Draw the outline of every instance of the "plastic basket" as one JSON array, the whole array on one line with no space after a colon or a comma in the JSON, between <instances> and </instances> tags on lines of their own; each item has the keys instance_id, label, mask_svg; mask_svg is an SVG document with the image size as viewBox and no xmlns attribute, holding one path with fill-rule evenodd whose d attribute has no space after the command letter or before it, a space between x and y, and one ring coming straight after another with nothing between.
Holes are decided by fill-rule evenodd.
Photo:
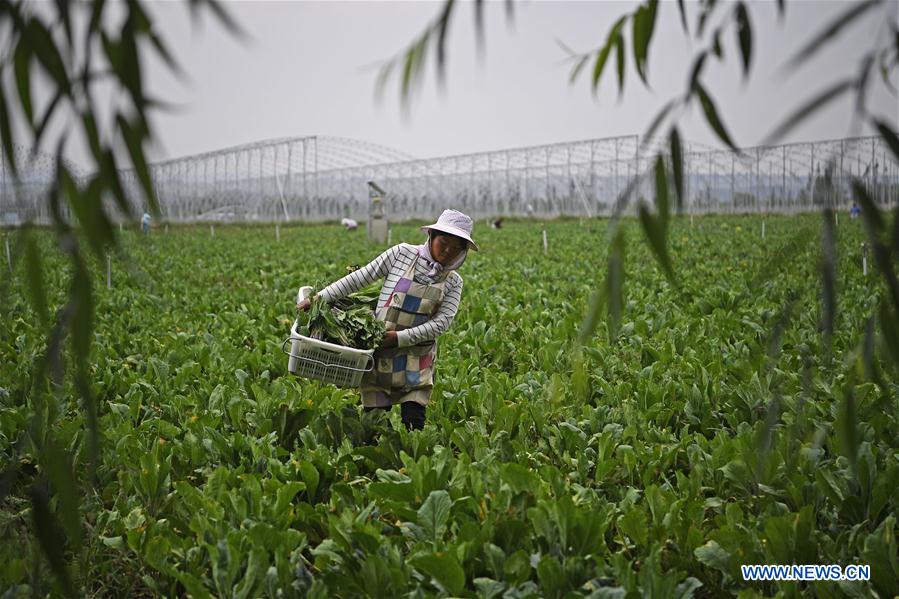
<instances>
[{"instance_id":1,"label":"plastic basket","mask_svg":"<svg viewBox=\"0 0 899 599\"><path fill-rule=\"evenodd\" d=\"M299 376L333 384L339 387L359 387L364 373L372 370L374 365L373 350L361 350L319 340L302 335L297 332L298 321L295 321L291 329L290 337L282 343L282 349L288 356L288 371ZM301 302L311 291L311 287L301 287L296 301ZM289 342L290 350L285 349Z\"/></svg>"}]
</instances>

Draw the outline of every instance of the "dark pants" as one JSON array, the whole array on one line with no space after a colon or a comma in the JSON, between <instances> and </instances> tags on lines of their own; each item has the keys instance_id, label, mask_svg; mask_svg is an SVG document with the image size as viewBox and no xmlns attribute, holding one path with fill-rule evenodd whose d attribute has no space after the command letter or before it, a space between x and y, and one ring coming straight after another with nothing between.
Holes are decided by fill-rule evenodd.
<instances>
[{"instance_id":1,"label":"dark pants","mask_svg":"<svg viewBox=\"0 0 899 599\"><path fill-rule=\"evenodd\" d=\"M423 429L425 422L425 416L426 408L414 401L407 401L400 404L402 421L408 430L419 430ZM383 408L377 407L365 407L363 411L368 412L373 410L384 409L390 409L391 405Z\"/></svg>"}]
</instances>

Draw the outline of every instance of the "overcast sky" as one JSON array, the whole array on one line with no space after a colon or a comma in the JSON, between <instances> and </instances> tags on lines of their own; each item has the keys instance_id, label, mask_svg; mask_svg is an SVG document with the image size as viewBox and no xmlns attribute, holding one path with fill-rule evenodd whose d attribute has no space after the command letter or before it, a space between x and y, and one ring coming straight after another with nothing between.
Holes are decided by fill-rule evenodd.
<instances>
[{"instance_id":1,"label":"overcast sky","mask_svg":"<svg viewBox=\"0 0 899 599\"><path fill-rule=\"evenodd\" d=\"M150 153L155 160L173 158L271 138L316 135L350 137L389 146L421 158L544 143L641 133L664 102L684 90L692 58L701 46L687 39L681 29L676 3L662 1L649 60L650 91L637 79L629 50L626 93L619 100L613 68L609 68L597 99L589 92L589 67L574 86L568 84L570 65L556 39L581 52L598 47L615 18L635 8L632 2L516 2L514 20L509 27L502 2L485 6L486 44L480 59L476 49L472 4L458 5L448 43L449 66L444 91L437 90L433 59L429 61L426 78L408 116L402 116L394 82L380 105L374 101L375 65L397 53L437 16L441 2L226 2L225 5L251 38L245 43L231 36L209 15L193 28L185 2L150 2L156 26L190 78L185 82L172 77L158 60L147 63L146 87L152 95L182 106L178 113L159 115L153 120L159 142ZM803 69L787 74L782 67L799 46L850 5L846 1L788 1L786 19L779 22L775 2L751 2L755 34L752 78L743 83L735 39L724 38L728 67L710 66L704 78L738 144L746 146L760 143L783 117L816 91L853 71L881 25L878 19L861 20ZM851 106L848 99L825 110L789 135L788 141L820 140L870 132L851 129ZM896 100L878 83L870 105L895 123L899 111ZM699 114L684 119L686 138L715 145L714 137ZM695 26L698 4L687 2L691 28Z\"/></svg>"}]
</instances>

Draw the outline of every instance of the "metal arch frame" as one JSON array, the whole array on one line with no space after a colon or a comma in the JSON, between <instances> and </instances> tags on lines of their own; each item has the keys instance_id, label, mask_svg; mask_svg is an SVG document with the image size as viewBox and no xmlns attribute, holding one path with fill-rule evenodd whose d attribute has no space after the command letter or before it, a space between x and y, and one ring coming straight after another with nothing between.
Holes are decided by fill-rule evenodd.
<instances>
[{"instance_id":1,"label":"metal arch frame","mask_svg":"<svg viewBox=\"0 0 899 599\"><path fill-rule=\"evenodd\" d=\"M367 164L380 164L386 162L395 162L413 160L414 156L393 148L355 139L333 136L314 136L307 136L275 138L231 146L211 151L169 159L152 163L151 167L163 167L175 163L187 161L195 161L210 158L223 154L246 152L281 145L285 145L312 140L320 140L330 143L334 143L335 147L358 148L363 148L370 151L371 155L382 154L387 154L390 159L386 161L379 157L376 162L363 161L350 163L354 166L361 166ZM348 151L343 154L349 156L368 156L369 154L360 153L354 154Z\"/></svg>"},{"instance_id":2,"label":"metal arch frame","mask_svg":"<svg viewBox=\"0 0 899 599\"><path fill-rule=\"evenodd\" d=\"M417 159L395 149L341 137L313 136L271 139L152 164L150 168L164 218L174 221L191 221L222 213L223 207L239 204L245 209L234 213L237 220L334 220L343 216L365 219L367 200L364 181L375 179L390 192L393 218L430 218L446 207L460 207L475 216L541 216L608 214L631 178L639 175L631 193L639 200L654 196L651 173L654 154L667 149L661 140L645 140L629 135ZM899 165L889 156L885 144L874 136L744 148L739 154L689 142L684 143L686 202L687 211L805 211L825 202L839 207L847 202L849 177L861 176L878 203L889 206L899 204ZM31 156L26 174L13 186L5 164L0 175L0 222L8 211L24 213L31 222L49 222L42 196L55 176L55 157L18 147L15 154ZM139 213L144 205L140 184L133 170L123 170L120 175L134 211ZM65 163L80 186L88 178L77 166ZM832 169L832 182L823 187L819 177L828 164Z\"/></svg>"}]
</instances>

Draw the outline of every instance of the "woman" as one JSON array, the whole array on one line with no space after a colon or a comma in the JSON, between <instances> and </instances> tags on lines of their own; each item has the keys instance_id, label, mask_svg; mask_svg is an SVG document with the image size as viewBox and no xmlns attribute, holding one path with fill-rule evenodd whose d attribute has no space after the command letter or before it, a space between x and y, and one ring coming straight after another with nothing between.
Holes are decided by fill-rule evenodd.
<instances>
[{"instance_id":1,"label":"woman","mask_svg":"<svg viewBox=\"0 0 899 599\"><path fill-rule=\"evenodd\" d=\"M457 270L465 260L469 249L479 249L471 237L473 223L471 218L457 210L445 210L436 223L421 228L428 233L427 241L419 246L404 243L391 247L366 266L336 281L317 294L329 302L339 299L380 279L384 279L376 309L376 317L386 323L387 333L375 355L374 369L363 377L361 394L364 408L368 411L375 409L388 409L398 402L401 406L403 422L407 428L422 429L425 422L425 411L432 391L434 363L436 359L436 339L449 328L457 312L463 281ZM306 310L312 302L308 299L297 305L298 309Z\"/></svg>"}]
</instances>

